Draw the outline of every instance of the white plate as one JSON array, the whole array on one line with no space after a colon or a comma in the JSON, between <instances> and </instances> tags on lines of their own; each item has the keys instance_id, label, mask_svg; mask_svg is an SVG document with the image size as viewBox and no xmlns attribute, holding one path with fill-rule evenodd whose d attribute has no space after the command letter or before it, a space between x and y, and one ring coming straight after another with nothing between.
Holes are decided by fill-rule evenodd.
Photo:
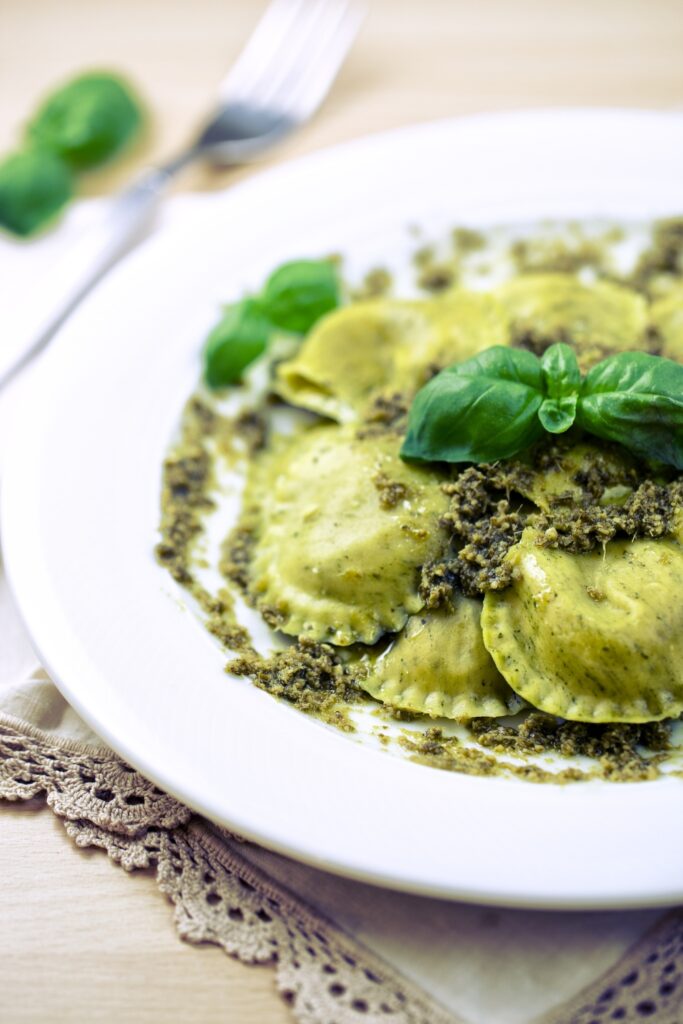
<instances>
[{"instance_id":1,"label":"white plate","mask_svg":"<svg viewBox=\"0 0 683 1024\"><path fill-rule=\"evenodd\" d=\"M263 175L209 202L190 229L163 232L126 261L71 318L40 367L40 388L18 433L3 482L2 533L10 582L41 657L69 700L123 757L189 805L252 839L333 871L405 889L477 901L555 907L625 907L683 900L683 778L622 785L599 782L558 787L506 779L467 777L427 768L352 741L223 673L224 658L154 561L161 461L183 402L197 380L199 343L221 303L258 284L282 258L337 251L348 254L351 266L371 266L410 242L405 225L418 224L434 236L454 225L595 216L634 219L670 214L683 208L683 116L611 111L549 111L473 118L407 129L330 150Z\"/></svg>"}]
</instances>

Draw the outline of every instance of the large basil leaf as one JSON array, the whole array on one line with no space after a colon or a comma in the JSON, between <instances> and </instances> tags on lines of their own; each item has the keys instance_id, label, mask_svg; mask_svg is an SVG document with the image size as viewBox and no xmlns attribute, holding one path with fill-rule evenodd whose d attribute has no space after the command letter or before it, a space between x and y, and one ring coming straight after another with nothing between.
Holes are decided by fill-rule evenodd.
<instances>
[{"instance_id":1,"label":"large basil leaf","mask_svg":"<svg viewBox=\"0 0 683 1024\"><path fill-rule=\"evenodd\" d=\"M543 382L540 361L530 352L495 345L472 358L443 370L419 391L410 409L407 435L400 454L405 458L426 461L467 462L486 462L509 457L528 447L542 436L543 429L537 414L543 401Z\"/></svg>"},{"instance_id":2,"label":"large basil leaf","mask_svg":"<svg viewBox=\"0 0 683 1024\"><path fill-rule=\"evenodd\" d=\"M659 460L683 470L683 366L670 360L640 352L625 352L609 357L591 369L585 378L578 406L577 421L587 431L602 438L618 442L641 456Z\"/></svg>"}]
</instances>

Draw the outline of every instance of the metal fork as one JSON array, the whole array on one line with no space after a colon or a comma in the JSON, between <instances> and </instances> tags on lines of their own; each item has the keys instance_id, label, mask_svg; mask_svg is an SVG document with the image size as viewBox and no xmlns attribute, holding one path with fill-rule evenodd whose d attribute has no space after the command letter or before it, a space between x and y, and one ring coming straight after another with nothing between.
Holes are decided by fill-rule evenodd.
<instances>
[{"instance_id":1,"label":"metal fork","mask_svg":"<svg viewBox=\"0 0 683 1024\"><path fill-rule=\"evenodd\" d=\"M96 231L89 231L75 244L45 282L38 282L39 310L22 311L4 334L0 355L0 388L11 379L50 339L69 314L101 278L141 238L170 180L192 162L204 158L224 166L250 161L309 119L325 98L351 46L363 17L360 7L345 0L272 0L238 59L219 88L219 107L194 139L178 156L147 172L111 202L104 224Z\"/></svg>"}]
</instances>

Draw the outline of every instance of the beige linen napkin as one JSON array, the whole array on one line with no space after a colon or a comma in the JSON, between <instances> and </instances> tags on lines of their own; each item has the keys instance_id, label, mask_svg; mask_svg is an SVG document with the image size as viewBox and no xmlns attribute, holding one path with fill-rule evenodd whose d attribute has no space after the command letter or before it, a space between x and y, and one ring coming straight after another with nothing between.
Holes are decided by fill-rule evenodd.
<instances>
[{"instance_id":1,"label":"beige linen napkin","mask_svg":"<svg viewBox=\"0 0 683 1024\"><path fill-rule=\"evenodd\" d=\"M37 663L10 596L5 578L0 574L0 794L15 800L42 791L77 843L100 846L127 868L157 863L160 888L175 901L177 926L186 940L215 942L247 961L265 961L278 952L278 985L297 1019L318 1023L377 1020L522 1024L541 1020L558 1024L655 1019L662 1024L683 1022L683 912L655 910L600 913L550 913L477 907L397 893L338 878L239 840L197 818L123 765L73 711ZM0 241L0 277L15 300L33 293L35 281L79 229L100 214L99 202L76 205L60 230L29 247ZM192 216L203 197L184 197L166 204L158 230ZM0 397L0 427L5 445L11 439L12 393Z\"/></svg>"}]
</instances>

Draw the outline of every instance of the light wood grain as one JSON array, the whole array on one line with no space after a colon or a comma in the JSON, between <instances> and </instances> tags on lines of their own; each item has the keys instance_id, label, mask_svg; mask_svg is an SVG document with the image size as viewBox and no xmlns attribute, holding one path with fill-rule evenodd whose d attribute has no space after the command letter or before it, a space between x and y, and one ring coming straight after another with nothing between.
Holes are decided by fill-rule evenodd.
<instances>
[{"instance_id":1,"label":"light wood grain","mask_svg":"<svg viewBox=\"0 0 683 1024\"><path fill-rule=\"evenodd\" d=\"M275 993L273 972L267 967L246 968L212 946L195 947L179 942L174 929L171 904L159 894L150 872L129 875L109 862L104 853L77 851L52 813L34 803L29 806L0 805L0 1020L5 1024L55 1024L126 1021L136 1024L220 1024L248 1022L284 1024L292 1018Z\"/></svg>"},{"instance_id":2,"label":"light wood grain","mask_svg":"<svg viewBox=\"0 0 683 1024\"><path fill-rule=\"evenodd\" d=\"M546 105L602 105L683 106L683 2L677 0L446 0L366 0L370 16L328 102L311 125L279 150L270 163L377 130L417 121L476 111ZM43 93L60 79L88 66L107 66L126 70L153 112L151 136L121 163L83 179L83 191L98 193L125 182L134 169L179 149L212 102L215 88L264 5L263 0L118 0L114 3L97 0L0 0L0 149L18 141L22 122ZM246 172L216 172L199 168L186 173L181 188L218 188Z\"/></svg>"},{"instance_id":3,"label":"light wood grain","mask_svg":"<svg viewBox=\"0 0 683 1024\"><path fill-rule=\"evenodd\" d=\"M368 0L369 19L328 103L312 124L269 159L273 164L328 144L397 125L475 111L545 105L629 105L683 108L683 2L677 0L414 0ZM128 877L100 855L75 850L49 812L0 806L0 1021L4 1024L72 1024L83 1021L186 1022L252 1024L281 1024L290 1018L275 994L270 970L241 966L214 949L185 947L174 935L170 908L147 876ZM153 131L123 162L83 179L82 194L99 194L124 183L134 171L180 147L210 103L215 87L264 4L243 0L0 0L0 149L11 147L19 138L21 123L43 92L61 78L90 65L126 70L153 112ZM222 188L251 172L194 169L181 180L180 189Z\"/></svg>"}]
</instances>

